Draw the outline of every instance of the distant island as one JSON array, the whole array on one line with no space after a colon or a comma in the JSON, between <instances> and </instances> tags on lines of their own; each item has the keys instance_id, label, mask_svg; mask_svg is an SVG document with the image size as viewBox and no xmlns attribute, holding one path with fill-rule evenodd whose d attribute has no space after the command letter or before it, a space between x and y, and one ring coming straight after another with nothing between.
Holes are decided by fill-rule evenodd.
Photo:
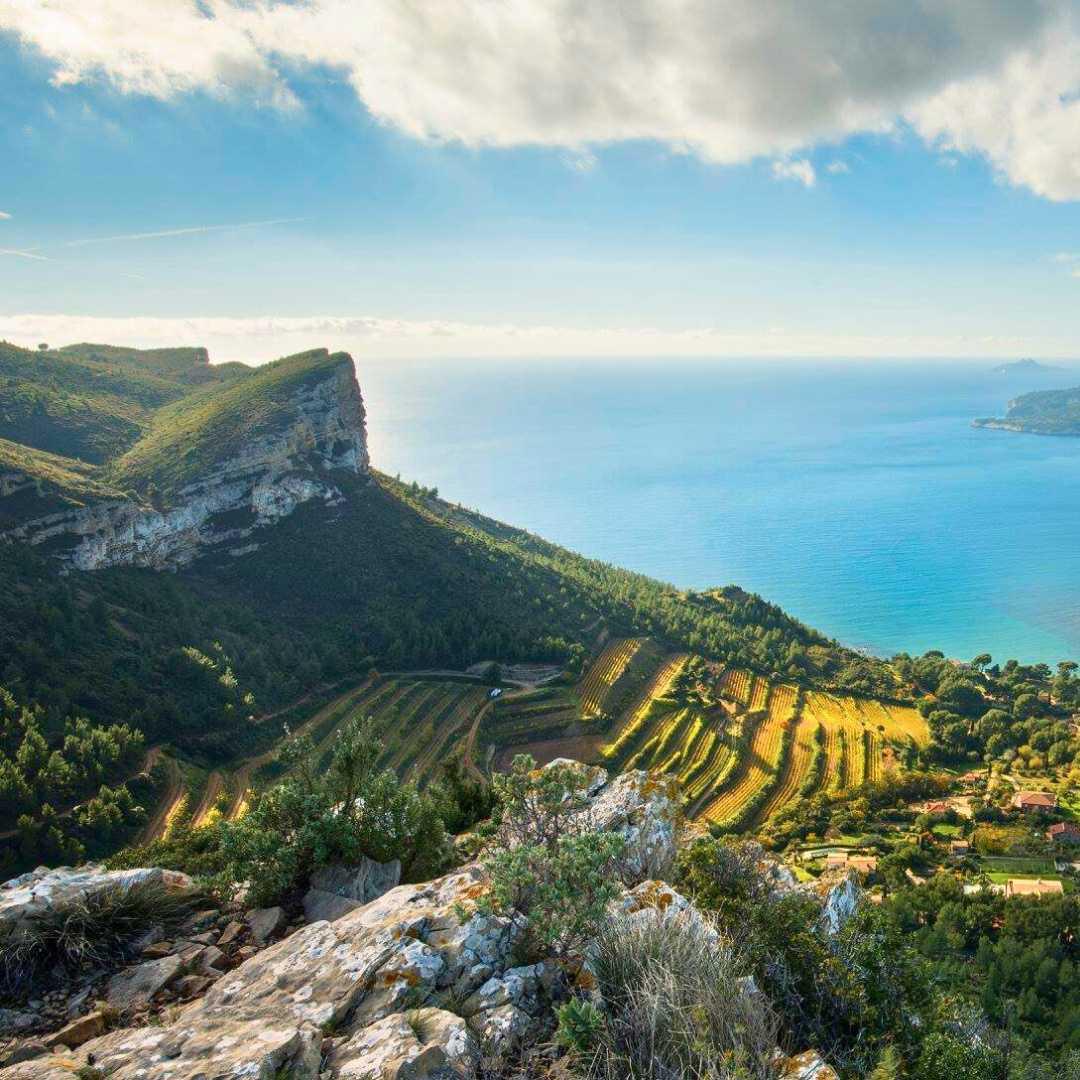
<instances>
[{"instance_id":1,"label":"distant island","mask_svg":"<svg viewBox=\"0 0 1080 1080\"><path fill-rule=\"evenodd\" d=\"M1002 418L981 418L973 420L973 427L997 429L1046 435L1080 436L1080 386L1067 389L1035 391L1021 395L1009 402L1006 416Z\"/></svg>"},{"instance_id":2,"label":"distant island","mask_svg":"<svg viewBox=\"0 0 1080 1080\"><path fill-rule=\"evenodd\" d=\"M1012 374L1022 375L1054 373L1062 372L1062 368L1056 365L1048 365L1030 358L1026 358L1017 361L1000 364L992 369L993 374L1007 375Z\"/></svg>"}]
</instances>

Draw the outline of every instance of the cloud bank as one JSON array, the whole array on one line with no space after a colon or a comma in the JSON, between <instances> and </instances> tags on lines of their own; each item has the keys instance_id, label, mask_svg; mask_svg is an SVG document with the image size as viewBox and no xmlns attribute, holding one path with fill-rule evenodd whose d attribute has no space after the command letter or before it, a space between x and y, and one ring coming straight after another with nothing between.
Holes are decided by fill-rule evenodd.
<instances>
[{"instance_id":1,"label":"cloud bank","mask_svg":"<svg viewBox=\"0 0 1080 1080\"><path fill-rule=\"evenodd\" d=\"M208 347L214 362L236 360L256 364L318 346L350 351L360 363L407 359L545 357L577 362L582 358L627 358L820 357L830 359L849 357L924 358L928 357L1013 358L1019 354L1074 359L1075 341L1049 336L1043 339L1003 335L903 335L827 334L780 328L737 331L707 326L681 329L638 327L579 328L554 325L480 324L438 320L407 320L366 315L271 317L103 317L60 314L0 314L0 338L31 348L43 341L56 345L88 341L143 347L198 345Z\"/></svg>"},{"instance_id":2,"label":"cloud bank","mask_svg":"<svg viewBox=\"0 0 1080 1080\"><path fill-rule=\"evenodd\" d=\"M296 72L330 69L346 80L375 118L417 138L493 147L540 145L586 154L590 147L646 138L724 165L765 157L786 160L816 145L906 124L944 151L984 155L1003 178L1053 200L1080 199L1080 33L1075 0L824 0L444 0L435 4L392 0L138 0L0 0L0 27L47 60L58 86L103 79L121 92L167 99L197 91L285 109L301 108L305 89Z\"/></svg>"}]
</instances>

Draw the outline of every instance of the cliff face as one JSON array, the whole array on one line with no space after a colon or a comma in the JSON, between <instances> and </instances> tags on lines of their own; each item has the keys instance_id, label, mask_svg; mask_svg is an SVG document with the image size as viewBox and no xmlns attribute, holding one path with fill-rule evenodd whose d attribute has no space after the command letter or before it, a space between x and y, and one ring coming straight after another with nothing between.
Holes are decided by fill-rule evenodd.
<instances>
[{"instance_id":1,"label":"cliff face","mask_svg":"<svg viewBox=\"0 0 1080 1080\"><path fill-rule=\"evenodd\" d=\"M338 471L364 475L369 467L363 402L350 359L346 359L298 386L294 394L279 407L274 424L176 491L165 506L153 506L143 499L98 499L28 519L1 535L6 539L51 547L66 567L85 571L124 565L173 570L192 561L201 551L215 546L238 556L258 547L257 531L291 513L300 504L316 500L326 505L337 505L343 496L334 479ZM19 491L36 480L11 473L4 476L4 492Z\"/></svg>"}]
</instances>

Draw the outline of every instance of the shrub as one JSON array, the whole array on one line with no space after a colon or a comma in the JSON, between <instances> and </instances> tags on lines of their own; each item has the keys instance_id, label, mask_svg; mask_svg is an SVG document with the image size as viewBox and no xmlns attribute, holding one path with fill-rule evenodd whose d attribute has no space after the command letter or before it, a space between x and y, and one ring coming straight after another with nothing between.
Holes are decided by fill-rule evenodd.
<instances>
[{"instance_id":1,"label":"shrub","mask_svg":"<svg viewBox=\"0 0 1080 1080\"><path fill-rule=\"evenodd\" d=\"M357 719L341 727L328 765L320 769L306 739L294 739L282 754L293 771L290 777L254 799L247 813L239 821L219 824L223 870L218 879L227 890L248 882L248 899L255 905L269 904L303 886L312 871L322 865L357 862L362 856L378 861L401 859L404 877L419 880L439 872L448 856L444 827L435 802L398 778L392 771L376 767L383 749L368 719Z\"/></svg>"},{"instance_id":2,"label":"shrub","mask_svg":"<svg viewBox=\"0 0 1080 1080\"><path fill-rule=\"evenodd\" d=\"M591 1001L581 998L572 998L556 1009L558 1021L556 1040L562 1046L570 1050L581 1052L587 1051L595 1046L604 1026L604 1015Z\"/></svg>"},{"instance_id":3,"label":"shrub","mask_svg":"<svg viewBox=\"0 0 1080 1080\"><path fill-rule=\"evenodd\" d=\"M697 1080L736 1076L750 1080L775 1076L773 1057L777 1027L769 1004L740 981L747 971L742 954L704 922L670 918L657 911L646 916L612 918L598 933L592 963L608 1013L606 1024L596 1032L600 1039L592 1055L577 1065L580 1074L594 1080L667 1080L674 1077Z\"/></svg>"},{"instance_id":4,"label":"shrub","mask_svg":"<svg viewBox=\"0 0 1080 1080\"><path fill-rule=\"evenodd\" d=\"M130 956L133 944L152 927L158 926L170 937L191 912L193 898L190 894L167 889L154 881L130 886L119 885L96 893L85 893L74 901L32 917L11 931L0 943L0 993L16 998L21 998L83 970L113 966Z\"/></svg>"},{"instance_id":5,"label":"shrub","mask_svg":"<svg viewBox=\"0 0 1080 1080\"><path fill-rule=\"evenodd\" d=\"M562 957L578 953L593 935L604 916L607 905L620 894L621 887L616 871L616 863L625 846L622 837L608 832L559 837L551 847L535 844L496 850L483 861L490 879L490 891L478 901L479 911L523 916L528 920L527 941L534 952L552 952Z\"/></svg>"}]
</instances>

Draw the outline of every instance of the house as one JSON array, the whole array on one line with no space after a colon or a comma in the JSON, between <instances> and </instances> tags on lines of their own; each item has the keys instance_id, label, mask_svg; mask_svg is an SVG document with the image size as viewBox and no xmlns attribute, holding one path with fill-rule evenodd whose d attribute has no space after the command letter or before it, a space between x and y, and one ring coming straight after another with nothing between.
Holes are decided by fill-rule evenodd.
<instances>
[{"instance_id":1,"label":"house","mask_svg":"<svg viewBox=\"0 0 1080 1080\"><path fill-rule=\"evenodd\" d=\"M949 849L951 855L961 857L968 855L971 849L969 841L962 839L955 839L950 842Z\"/></svg>"},{"instance_id":2,"label":"house","mask_svg":"<svg viewBox=\"0 0 1080 1080\"><path fill-rule=\"evenodd\" d=\"M850 856L847 861L847 867L865 875L871 874L876 870L877 864L877 858L870 856Z\"/></svg>"},{"instance_id":3,"label":"house","mask_svg":"<svg viewBox=\"0 0 1080 1080\"><path fill-rule=\"evenodd\" d=\"M826 870L840 870L845 869L848 865L849 857L847 852L831 852L827 857L825 866Z\"/></svg>"},{"instance_id":4,"label":"house","mask_svg":"<svg viewBox=\"0 0 1080 1080\"><path fill-rule=\"evenodd\" d=\"M1049 792L1039 792L1035 791L1029 792L1021 791L1014 796L1012 802L1013 808L1026 812L1044 812L1056 809L1057 805L1057 796Z\"/></svg>"},{"instance_id":5,"label":"house","mask_svg":"<svg viewBox=\"0 0 1080 1080\"><path fill-rule=\"evenodd\" d=\"M1046 837L1050 842L1063 845L1074 845L1080 843L1080 828L1073 821L1054 823L1046 830Z\"/></svg>"},{"instance_id":6,"label":"house","mask_svg":"<svg viewBox=\"0 0 1080 1080\"><path fill-rule=\"evenodd\" d=\"M924 811L927 814L945 814L950 808L948 801L934 801L926 804Z\"/></svg>"},{"instance_id":7,"label":"house","mask_svg":"<svg viewBox=\"0 0 1080 1080\"><path fill-rule=\"evenodd\" d=\"M1058 880L1026 879L1009 879L1006 884L1005 893L1006 898L1034 896L1062 895L1064 891L1062 882Z\"/></svg>"}]
</instances>

